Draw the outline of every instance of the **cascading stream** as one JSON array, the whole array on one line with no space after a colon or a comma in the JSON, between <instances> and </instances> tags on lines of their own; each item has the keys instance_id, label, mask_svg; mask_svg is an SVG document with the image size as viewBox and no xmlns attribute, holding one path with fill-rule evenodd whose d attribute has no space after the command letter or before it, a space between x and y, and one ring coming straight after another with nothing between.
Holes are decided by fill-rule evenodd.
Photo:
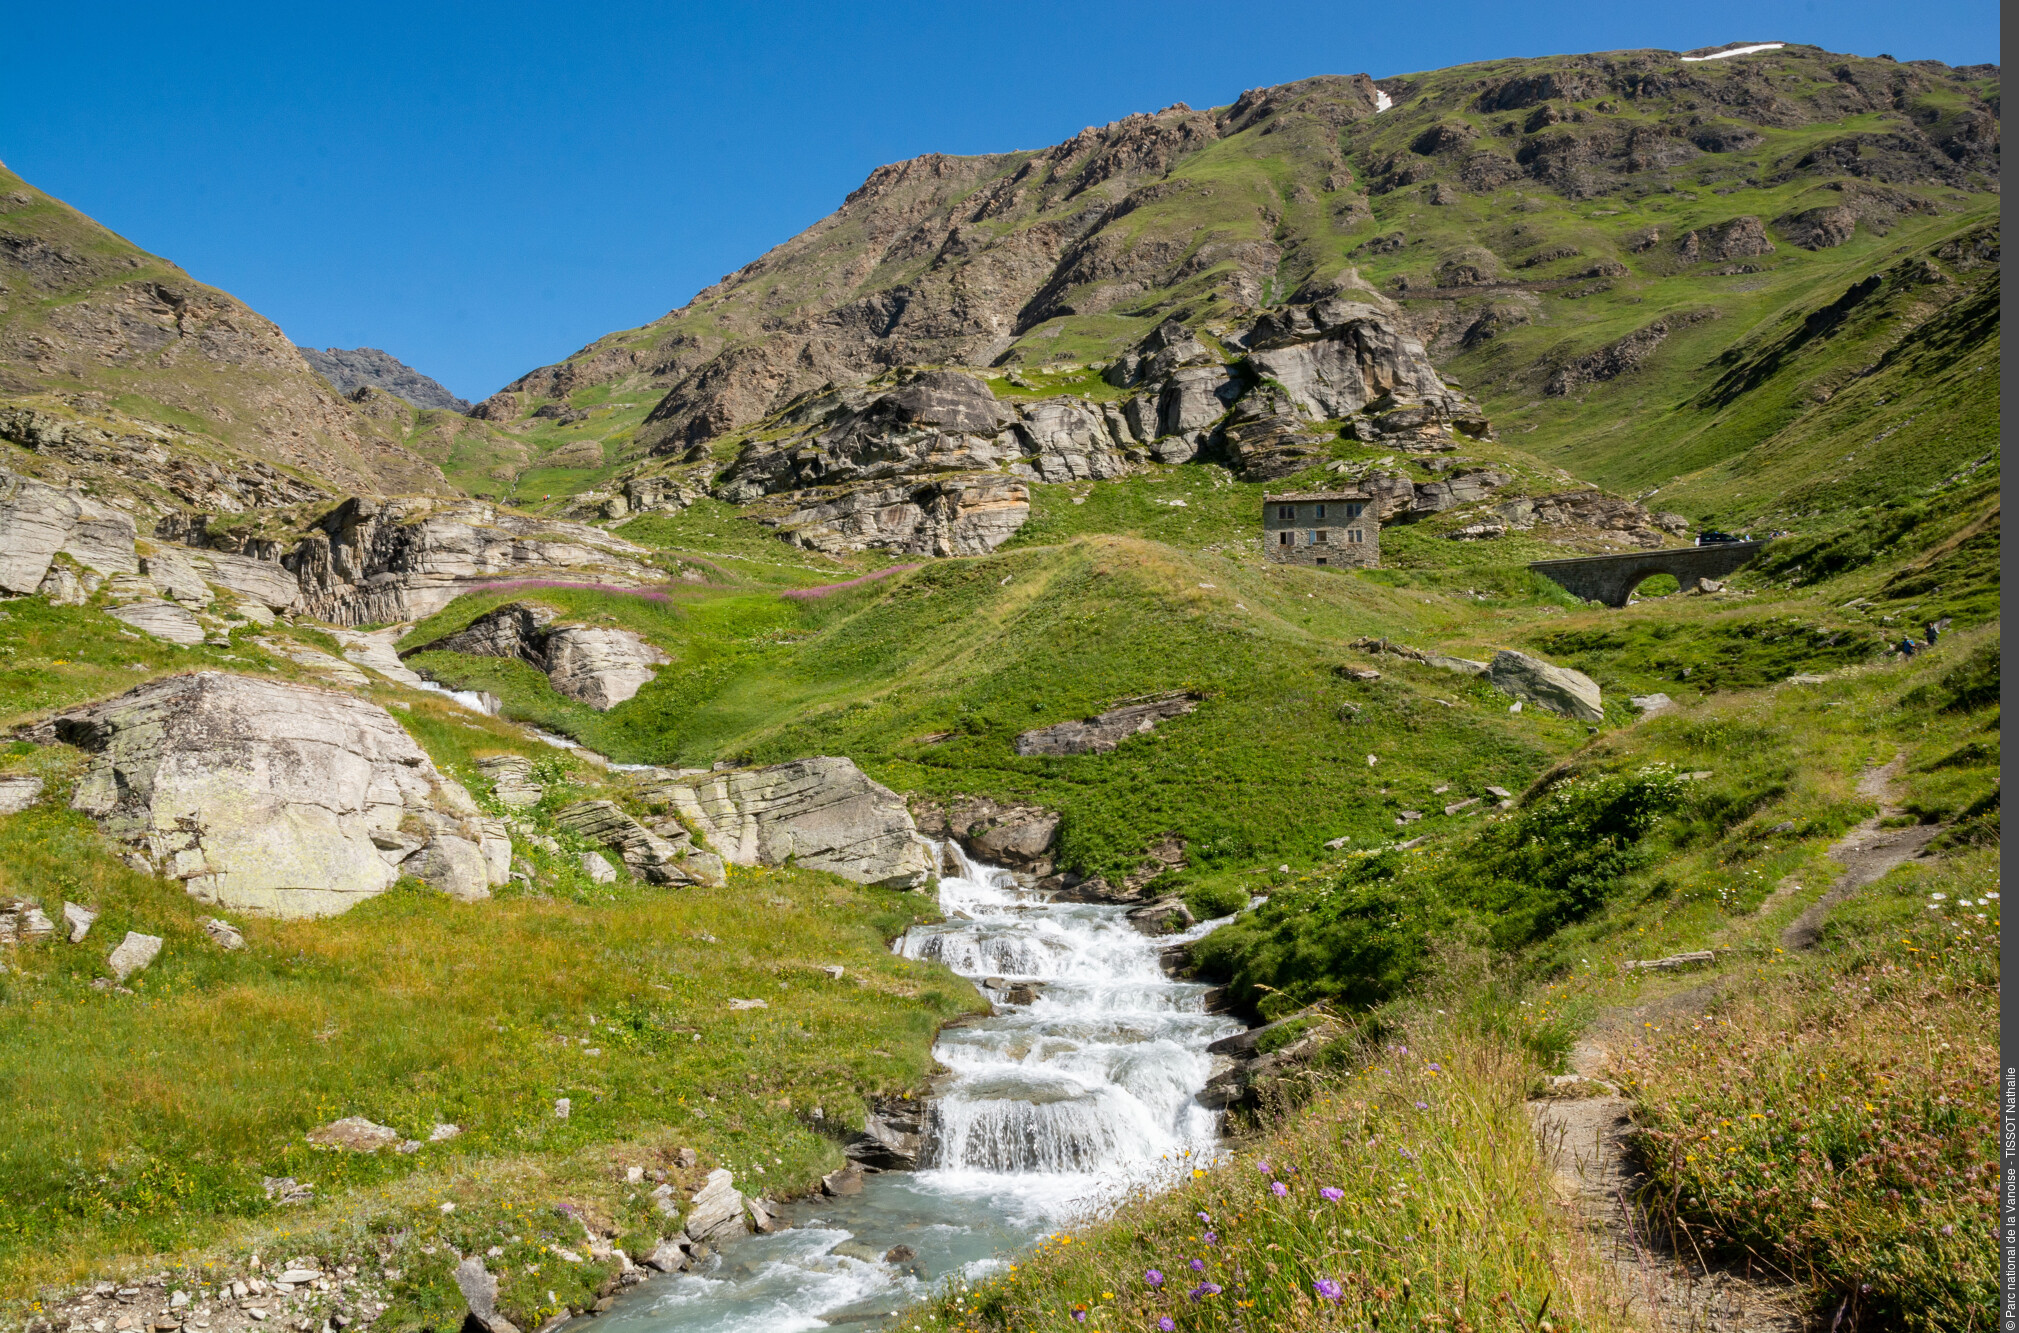
<instances>
[{"instance_id":1,"label":"cascading stream","mask_svg":"<svg viewBox=\"0 0 2019 1333\"><path fill-rule=\"evenodd\" d=\"M936 961L979 984L997 1003L992 1016L943 1031L933 1053L949 1073L929 1109L922 1169L870 1177L861 1196L797 1204L788 1213L793 1230L733 1243L701 1270L649 1283L607 1316L632 1333L788 1333L840 1323L858 1325L921 1294L946 1273L982 1273L1063 1221L1175 1172L1214 1151L1218 1118L1195 1100L1213 1070L1206 1045L1241 1028L1238 1021L1204 1012L1205 985L1169 980L1158 965L1159 949L1203 935L1216 921L1182 935L1148 938L1131 926L1122 907L1050 902L1005 870L971 860L957 845L946 845L938 895L945 922L909 930L895 946L904 957ZM909 1246L918 1257L899 1265L881 1261L891 1245Z\"/></svg>"}]
</instances>

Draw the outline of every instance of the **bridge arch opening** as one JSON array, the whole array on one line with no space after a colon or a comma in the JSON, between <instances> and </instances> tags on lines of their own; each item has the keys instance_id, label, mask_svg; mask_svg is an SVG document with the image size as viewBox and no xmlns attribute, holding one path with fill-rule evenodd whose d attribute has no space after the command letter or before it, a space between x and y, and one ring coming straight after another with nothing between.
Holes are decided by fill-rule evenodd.
<instances>
[{"instance_id":1,"label":"bridge arch opening","mask_svg":"<svg viewBox=\"0 0 2019 1333\"><path fill-rule=\"evenodd\" d=\"M1660 571L1652 571L1643 576L1635 585L1628 589L1628 596L1644 599L1669 596L1680 592L1682 587L1680 580L1673 574Z\"/></svg>"}]
</instances>

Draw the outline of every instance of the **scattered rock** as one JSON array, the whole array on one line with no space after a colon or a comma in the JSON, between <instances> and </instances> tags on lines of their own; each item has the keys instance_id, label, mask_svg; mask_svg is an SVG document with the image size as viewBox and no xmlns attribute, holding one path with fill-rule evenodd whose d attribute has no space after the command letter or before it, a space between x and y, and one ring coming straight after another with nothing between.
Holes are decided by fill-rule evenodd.
<instances>
[{"instance_id":1,"label":"scattered rock","mask_svg":"<svg viewBox=\"0 0 2019 1333\"><path fill-rule=\"evenodd\" d=\"M262 1182L264 1191L269 1201L279 1205L298 1205L313 1202L315 1186L300 1182L291 1177L264 1177Z\"/></svg>"},{"instance_id":2,"label":"scattered rock","mask_svg":"<svg viewBox=\"0 0 2019 1333\"><path fill-rule=\"evenodd\" d=\"M162 938L130 931L109 956L107 962L119 982L124 982L150 965L159 954L163 944Z\"/></svg>"},{"instance_id":3,"label":"scattered rock","mask_svg":"<svg viewBox=\"0 0 2019 1333\"><path fill-rule=\"evenodd\" d=\"M1066 756L1113 751L1126 737L1153 731L1160 722L1196 710L1203 697L1190 692L1176 692L1125 701L1090 720L1065 722L1019 734L1014 745L1018 756Z\"/></svg>"},{"instance_id":4,"label":"scattered rock","mask_svg":"<svg viewBox=\"0 0 2019 1333\"><path fill-rule=\"evenodd\" d=\"M1602 722L1604 717L1600 689L1589 677L1572 669L1555 666L1528 655L1511 650L1502 650L1496 653L1487 673L1489 681L1503 692L1569 717L1586 722Z\"/></svg>"},{"instance_id":5,"label":"scattered rock","mask_svg":"<svg viewBox=\"0 0 2019 1333\"><path fill-rule=\"evenodd\" d=\"M472 1255L461 1260L454 1271L454 1277L468 1308L468 1321L477 1324L484 1333L518 1333L517 1328L496 1311L498 1279L487 1271L482 1257Z\"/></svg>"},{"instance_id":6,"label":"scattered rock","mask_svg":"<svg viewBox=\"0 0 2019 1333\"><path fill-rule=\"evenodd\" d=\"M917 1252L913 1247L902 1244L893 1246L884 1253L883 1262L894 1265L902 1265L911 1263L917 1259Z\"/></svg>"},{"instance_id":7,"label":"scattered rock","mask_svg":"<svg viewBox=\"0 0 2019 1333\"><path fill-rule=\"evenodd\" d=\"M305 1136L308 1143L315 1147L368 1153L396 1145L402 1137L396 1130L373 1122L366 1118L353 1116L340 1119L307 1132Z\"/></svg>"},{"instance_id":8,"label":"scattered rock","mask_svg":"<svg viewBox=\"0 0 2019 1333\"><path fill-rule=\"evenodd\" d=\"M43 778L32 774L11 773L0 775L0 816L15 814L27 809L39 799L44 789Z\"/></svg>"},{"instance_id":9,"label":"scattered rock","mask_svg":"<svg viewBox=\"0 0 2019 1333\"><path fill-rule=\"evenodd\" d=\"M719 1168L708 1173L704 1186L691 1198L685 1226L686 1234L695 1241L716 1242L746 1232L744 1200L740 1192L734 1189L732 1172Z\"/></svg>"},{"instance_id":10,"label":"scattered rock","mask_svg":"<svg viewBox=\"0 0 2019 1333\"><path fill-rule=\"evenodd\" d=\"M1443 812L1447 816L1455 815L1468 808L1479 803L1480 798L1474 797L1446 805Z\"/></svg>"},{"instance_id":11,"label":"scattered rock","mask_svg":"<svg viewBox=\"0 0 2019 1333\"><path fill-rule=\"evenodd\" d=\"M86 938L93 923L97 918L98 913L78 904L65 901L62 912L63 920L69 928L68 941L73 944L81 943Z\"/></svg>"},{"instance_id":12,"label":"scattered rock","mask_svg":"<svg viewBox=\"0 0 2019 1333\"><path fill-rule=\"evenodd\" d=\"M685 1248L675 1239L660 1240L649 1256L641 1261L644 1265L662 1273L673 1273L683 1271L689 1266L690 1260Z\"/></svg>"},{"instance_id":13,"label":"scattered rock","mask_svg":"<svg viewBox=\"0 0 2019 1333\"><path fill-rule=\"evenodd\" d=\"M859 1163L852 1161L822 1178L823 1192L832 1197L850 1196L861 1193L863 1186L863 1169Z\"/></svg>"},{"instance_id":14,"label":"scattered rock","mask_svg":"<svg viewBox=\"0 0 2019 1333\"><path fill-rule=\"evenodd\" d=\"M572 1103L570 1098L557 1098L554 1104L554 1115L556 1119L565 1120L569 1119L571 1115Z\"/></svg>"},{"instance_id":15,"label":"scattered rock","mask_svg":"<svg viewBox=\"0 0 2019 1333\"><path fill-rule=\"evenodd\" d=\"M507 754L481 757L476 761L478 769L492 781L494 794L500 802L509 808L526 808L537 804L544 794L544 786L534 780L532 761L522 756Z\"/></svg>"},{"instance_id":16,"label":"scattered rock","mask_svg":"<svg viewBox=\"0 0 2019 1333\"><path fill-rule=\"evenodd\" d=\"M245 939L239 930L223 920L214 917L204 920L202 924L204 929L214 943L227 950L236 950L245 947Z\"/></svg>"},{"instance_id":17,"label":"scattered rock","mask_svg":"<svg viewBox=\"0 0 2019 1333\"><path fill-rule=\"evenodd\" d=\"M615 882L618 876L616 870L602 854L592 851L586 851L580 854L580 866L593 882L601 884Z\"/></svg>"},{"instance_id":18,"label":"scattered rock","mask_svg":"<svg viewBox=\"0 0 2019 1333\"><path fill-rule=\"evenodd\" d=\"M923 1108L918 1102L897 1098L883 1098L866 1113L863 1130L844 1145L844 1152L850 1160L879 1169L911 1169L917 1167L924 1142Z\"/></svg>"},{"instance_id":19,"label":"scattered rock","mask_svg":"<svg viewBox=\"0 0 2019 1333\"><path fill-rule=\"evenodd\" d=\"M1131 925L1141 933L1154 936L1181 932L1197 924L1196 919L1180 897L1169 897L1129 911L1126 916Z\"/></svg>"},{"instance_id":20,"label":"scattered rock","mask_svg":"<svg viewBox=\"0 0 2019 1333\"><path fill-rule=\"evenodd\" d=\"M1629 703L1644 716L1650 716L1673 709L1675 705L1672 699L1664 693L1656 693L1640 696L1630 696Z\"/></svg>"},{"instance_id":21,"label":"scattered rock","mask_svg":"<svg viewBox=\"0 0 2019 1333\"><path fill-rule=\"evenodd\" d=\"M768 1008L768 1003L760 998L729 998L726 1006L733 1011L744 1011Z\"/></svg>"},{"instance_id":22,"label":"scattered rock","mask_svg":"<svg viewBox=\"0 0 2019 1333\"><path fill-rule=\"evenodd\" d=\"M1675 955L1653 960L1631 960L1622 962L1621 967L1624 971L1646 970L1673 971L1715 963L1716 954L1715 950L1702 950Z\"/></svg>"}]
</instances>

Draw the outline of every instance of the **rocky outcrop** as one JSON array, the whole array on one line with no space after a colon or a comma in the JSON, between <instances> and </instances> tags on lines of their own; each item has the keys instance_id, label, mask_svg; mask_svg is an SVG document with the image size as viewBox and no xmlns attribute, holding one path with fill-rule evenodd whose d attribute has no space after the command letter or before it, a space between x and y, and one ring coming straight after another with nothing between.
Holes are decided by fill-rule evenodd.
<instances>
[{"instance_id":1,"label":"rocky outcrop","mask_svg":"<svg viewBox=\"0 0 2019 1333\"><path fill-rule=\"evenodd\" d=\"M1705 320L1718 318L1719 313L1714 307L1664 316L1612 342L1560 365L1548 377L1542 389L1547 396L1565 396L1588 384L1613 379L1637 369L1675 332Z\"/></svg>"},{"instance_id":2,"label":"rocky outcrop","mask_svg":"<svg viewBox=\"0 0 2019 1333\"><path fill-rule=\"evenodd\" d=\"M1388 311L1364 302L1334 298L1304 306L1290 306L1262 315L1244 337L1250 364L1262 378L1281 384L1291 402L1314 418L1347 420L1349 435L1364 442L1433 450L1454 447L1457 436L1490 436L1490 425L1475 403L1444 383L1421 344L1406 335Z\"/></svg>"},{"instance_id":3,"label":"rocky outcrop","mask_svg":"<svg viewBox=\"0 0 2019 1333\"><path fill-rule=\"evenodd\" d=\"M141 599L110 608L106 614L149 635L188 647L203 642L206 632L203 625L192 612L175 603L157 599Z\"/></svg>"},{"instance_id":4,"label":"rocky outcrop","mask_svg":"<svg viewBox=\"0 0 2019 1333\"><path fill-rule=\"evenodd\" d=\"M482 819L466 791L445 776L385 710L351 695L219 672L160 678L118 698L58 715L34 730L35 737L74 745L90 756L72 802L151 869L179 881L201 901L289 917L331 915L389 887L403 873L414 873L461 897L480 897L506 877L511 850L496 822Z\"/></svg>"},{"instance_id":5,"label":"rocky outcrop","mask_svg":"<svg viewBox=\"0 0 2019 1333\"><path fill-rule=\"evenodd\" d=\"M1652 512L1633 502L1594 489L1516 498L1494 506L1494 514L1510 529L1525 531L1541 526L1588 532L1598 537L1622 540L1644 548L1659 548L1689 533L1692 523L1684 516L1668 512Z\"/></svg>"},{"instance_id":6,"label":"rocky outcrop","mask_svg":"<svg viewBox=\"0 0 2019 1333\"><path fill-rule=\"evenodd\" d=\"M832 554L868 549L935 557L987 554L1013 535L1029 517L1029 487L1011 477L982 475L887 487L868 487L825 497L823 492L806 492L794 498L811 501L785 514L759 517L793 545Z\"/></svg>"},{"instance_id":7,"label":"rocky outcrop","mask_svg":"<svg viewBox=\"0 0 2019 1333\"><path fill-rule=\"evenodd\" d=\"M572 804L556 812L555 818L558 825L615 851L634 875L649 882L672 885L691 884L721 885L725 880L722 858L695 846L690 834L676 823L662 823L657 831L647 829L609 800L588 800Z\"/></svg>"},{"instance_id":8,"label":"rocky outcrop","mask_svg":"<svg viewBox=\"0 0 2019 1333\"><path fill-rule=\"evenodd\" d=\"M295 576L303 595L296 611L341 625L408 620L430 615L475 586L525 577L551 577L559 571L620 586L639 586L659 582L660 574L643 562L644 549L591 526L529 517L478 501L411 498L384 501L355 496L324 517L281 563Z\"/></svg>"},{"instance_id":9,"label":"rocky outcrop","mask_svg":"<svg viewBox=\"0 0 2019 1333\"><path fill-rule=\"evenodd\" d=\"M1718 262L1768 255L1776 250L1758 216L1743 215L1715 225L1690 231L1681 238L1677 245L1678 254L1687 262Z\"/></svg>"},{"instance_id":10,"label":"rocky outcrop","mask_svg":"<svg viewBox=\"0 0 2019 1333\"><path fill-rule=\"evenodd\" d=\"M793 865L832 872L860 883L913 890L931 883L934 865L900 796L864 775L850 758L815 757L767 767L680 777L655 786L647 793L666 801L728 862L738 865Z\"/></svg>"},{"instance_id":11,"label":"rocky outcrop","mask_svg":"<svg viewBox=\"0 0 2019 1333\"><path fill-rule=\"evenodd\" d=\"M1511 650L1499 650L1488 667L1487 678L1495 687L1512 696L1577 720L1593 723L1603 722L1604 716L1600 687L1587 676L1572 669L1553 665L1526 654Z\"/></svg>"},{"instance_id":12,"label":"rocky outcrop","mask_svg":"<svg viewBox=\"0 0 2019 1333\"><path fill-rule=\"evenodd\" d=\"M913 809L919 831L932 839L954 839L971 857L1043 878L1053 873L1052 853L1061 823L1060 813L1035 806L1002 804L989 797L956 796L946 801L914 800Z\"/></svg>"},{"instance_id":13,"label":"rocky outcrop","mask_svg":"<svg viewBox=\"0 0 2019 1333\"><path fill-rule=\"evenodd\" d=\"M844 1145L843 1150L849 1161L884 1170L903 1170L917 1167L928 1135L927 1117L930 1111L915 1100L882 1097L866 1112L864 1128Z\"/></svg>"},{"instance_id":14,"label":"rocky outcrop","mask_svg":"<svg viewBox=\"0 0 2019 1333\"><path fill-rule=\"evenodd\" d=\"M67 555L78 564L104 575L137 572L136 529L132 516L71 490L0 470L0 592L32 593L38 590L58 554Z\"/></svg>"},{"instance_id":15,"label":"rocky outcrop","mask_svg":"<svg viewBox=\"0 0 2019 1333\"><path fill-rule=\"evenodd\" d=\"M336 349L299 348L301 355L308 365L331 383L340 394L348 396L361 387L368 386L398 397L414 407L468 413L472 407L469 402L454 395L435 380L416 371L378 348Z\"/></svg>"},{"instance_id":16,"label":"rocky outcrop","mask_svg":"<svg viewBox=\"0 0 2019 1333\"><path fill-rule=\"evenodd\" d=\"M544 786L534 778L532 762L523 756L507 754L481 757L476 761L478 769L493 783L493 794L499 802L510 808L526 808L537 804L544 795Z\"/></svg>"},{"instance_id":17,"label":"rocky outcrop","mask_svg":"<svg viewBox=\"0 0 2019 1333\"><path fill-rule=\"evenodd\" d=\"M509 603L484 615L459 632L402 653L405 657L422 651L449 651L481 656L517 658L546 673L557 691L604 712L631 698L656 675L655 667L671 661L665 654L633 631L611 627L595 627L563 622L552 609L532 603Z\"/></svg>"},{"instance_id":18,"label":"rocky outcrop","mask_svg":"<svg viewBox=\"0 0 2019 1333\"><path fill-rule=\"evenodd\" d=\"M1201 701L1201 696L1187 692L1176 692L1121 703L1091 719L1068 721L1022 733L1016 738L1015 751L1020 756L1066 756L1113 751L1127 737L1153 731L1160 722L1195 710Z\"/></svg>"}]
</instances>

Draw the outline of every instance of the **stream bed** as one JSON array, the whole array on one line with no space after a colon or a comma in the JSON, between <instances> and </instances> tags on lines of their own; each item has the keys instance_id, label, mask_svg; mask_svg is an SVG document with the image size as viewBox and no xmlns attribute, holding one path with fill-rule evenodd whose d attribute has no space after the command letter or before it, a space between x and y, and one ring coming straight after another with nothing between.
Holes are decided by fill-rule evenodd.
<instances>
[{"instance_id":1,"label":"stream bed","mask_svg":"<svg viewBox=\"0 0 2019 1333\"><path fill-rule=\"evenodd\" d=\"M1176 1177L1216 1147L1217 1116L1195 1100L1213 1070L1205 1046L1244 1027L1238 1020L1204 1012L1205 985L1168 979L1158 964L1158 950L1202 935L1220 922L1204 923L1185 934L1148 938L1130 926L1121 907L1053 902L1018 885L1011 872L972 861L951 843L941 853L952 870L937 886L944 923L909 929L895 947L905 957L940 961L965 978L1030 984L1037 998L941 1033L933 1054L951 1072L928 1110L921 1170L869 1175L859 1196L810 1199L782 1207L786 1230L734 1240L692 1271L652 1279L630 1291L599 1321L603 1333L788 1333L825 1327L868 1328L950 1275L984 1276L1051 1231L1135 1189ZM916 1257L884 1262L896 1246L908 1247Z\"/></svg>"}]
</instances>

